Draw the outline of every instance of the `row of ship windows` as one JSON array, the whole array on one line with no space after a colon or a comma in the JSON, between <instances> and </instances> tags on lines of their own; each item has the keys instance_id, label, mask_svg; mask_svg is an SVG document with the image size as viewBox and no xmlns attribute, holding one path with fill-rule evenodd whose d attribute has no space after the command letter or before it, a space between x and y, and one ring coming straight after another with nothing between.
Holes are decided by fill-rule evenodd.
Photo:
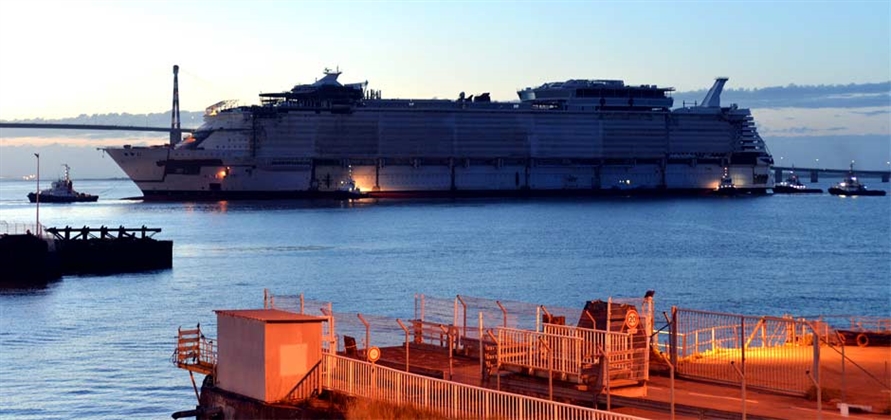
<instances>
[{"instance_id":1,"label":"row of ship windows","mask_svg":"<svg viewBox=\"0 0 891 420\"><path fill-rule=\"evenodd\" d=\"M240 139L236 139L228 138L227 141L228 145L218 145L214 146L214 149L221 150L247 150L250 146L244 143L247 141ZM234 141L235 145L231 145Z\"/></svg>"}]
</instances>

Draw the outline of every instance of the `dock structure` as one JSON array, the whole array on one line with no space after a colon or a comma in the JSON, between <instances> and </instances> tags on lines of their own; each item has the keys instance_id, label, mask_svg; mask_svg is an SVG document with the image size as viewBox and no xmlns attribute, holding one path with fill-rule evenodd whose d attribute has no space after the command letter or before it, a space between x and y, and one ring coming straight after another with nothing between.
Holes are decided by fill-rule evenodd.
<instances>
[{"instance_id":1,"label":"dock structure","mask_svg":"<svg viewBox=\"0 0 891 420\"><path fill-rule=\"evenodd\" d=\"M283 345L256 344L278 342L267 326L252 347L261 352L274 348L273 366L265 356L265 372L294 374L282 384L273 379L278 393L271 399L261 397L259 392L232 388L247 379L223 375L220 366L230 363L245 364L245 351L237 352L242 360L234 360L221 351L219 357L205 354L214 349L198 330L181 330L174 358L177 367L207 375L200 395L195 387L200 409L215 412L247 412L254 416L274 418L289 416L278 411L284 405L298 406L308 398L330 393L400 405L410 405L450 418L531 418L630 419L637 415L669 417L777 419L800 417L799 409L822 413L820 392L833 377L820 377L820 363L835 358L820 355L820 348L834 344L821 339L821 327L803 320L721 314L675 308L662 331L654 329L653 295L649 291L644 298L587 302L583 309L553 308L540 305L459 296L447 299L416 295L411 320L333 311L331 302L309 301L301 295L280 296L264 293L264 310L249 311L254 320L313 324L312 333L289 332L289 337L304 336L305 340L285 343L293 357L313 355L304 361L283 360ZM232 311L218 311L220 344L235 337L254 337L249 332L230 332ZM817 403L801 397L813 390L801 390L801 378L816 385ZM849 395L845 407L865 406ZM251 404L239 397L255 392ZM255 372L259 367L241 366L243 371ZM321 351L307 353L307 345ZM769 403L784 407L779 412Z\"/></svg>"},{"instance_id":2,"label":"dock structure","mask_svg":"<svg viewBox=\"0 0 891 420\"><path fill-rule=\"evenodd\" d=\"M41 236L39 225L22 225L20 229L5 222L0 221L0 228L6 228L0 231L0 287L40 287L60 278L63 274L59 265L57 255L51 247L52 242Z\"/></svg>"},{"instance_id":3,"label":"dock structure","mask_svg":"<svg viewBox=\"0 0 891 420\"><path fill-rule=\"evenodd\" d=\"M150 239L157 233L161 232L161 228L148 228L144 225L140 228L126 228L122 226L115 228L109 228L105 226L98 228L92 228L85 226L81 228L73 228L69 226L62 228L51 227L43 230L57 240L64 241L77 240L104 239Z\"/></svg>"},{"instance_id":4,"label":"dock structure","mask_svg":"<svg viewBox=\"0 0 891 420\"><path fill-rule=\"evenodd\" d=\"M0 232L0 248L4 270L3 280L9 280L12 286L27 286L59 279L64 275L79 274L108 274L167 269L172 267L173 242L168 240L158 240L153 237L162 229L143 226L139 228L128 228L121 226L114 228L103 226L96 228L87 227L75 228L68 226L60 227L28 226L23 229L15 229L11 232ZM10 224L0 222L0 227L10 231Z\"/></svg>"},{"instance_id":5,"label":"dock structure","mask_svg":"<svg viewBox=\"0 0 891 420\"><path fill-rule=\"evenodd\" d=\"M173 242L168 240L157 240L152 237L162 229L158 228L126 228L122 226L115 228L103 226L96 228L87 227L77 228L67 226L63 228L50 227L44 230L52 238L63 274L107 274L167 269L172 267Z\"/></svg>"}]
</instances>

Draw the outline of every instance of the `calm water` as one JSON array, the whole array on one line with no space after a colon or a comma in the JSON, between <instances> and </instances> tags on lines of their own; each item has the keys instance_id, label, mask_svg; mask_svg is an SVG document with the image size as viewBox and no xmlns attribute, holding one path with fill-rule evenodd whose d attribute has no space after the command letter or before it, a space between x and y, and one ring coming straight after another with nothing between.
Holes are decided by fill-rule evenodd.
<instances>
[{"instance_id":1,"label":"calm water","mask_svg":"<svg viewBox=\"0 0 891 420\"><path fill-rule=\"evenodd\" d=\"M194 408L195 401L188 375L170 364L177 326L201 324L215 337L215 309L261 308L264 287L278 294L305 293L308 298L333 301L335 310L404 317L411 316L414 292L445 298L458 294L580 308L586 300L639 296L654 288L658 308L673 306L754 315L793 315L849 314L891 317L891 197L844 198L822 195L745 198L382 201L353 203L317 202L143 203L119 199L141 194L130 181L76 181L77 190L100 194L99 203L40 206L41 221L47 226L150 226L164 229L158 238L174 240L174 268L167 271L98 277L68 277L37 290L0 290L0 418L168 418L173 411ZM34 183L0 182L0 221L33 222L35 208L24 198ZM890 185L867 179L870 187L888 189Z\"/></svg>"}]
</instances>

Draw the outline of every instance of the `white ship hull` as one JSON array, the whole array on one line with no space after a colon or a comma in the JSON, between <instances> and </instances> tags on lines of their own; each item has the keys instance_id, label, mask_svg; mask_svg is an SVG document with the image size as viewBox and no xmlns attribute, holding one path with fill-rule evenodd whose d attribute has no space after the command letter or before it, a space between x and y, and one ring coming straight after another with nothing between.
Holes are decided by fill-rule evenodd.
<instances>
[{"instance_id":1,"label":"white ship hull","mask_svg":"<svg viewBox=\"0 0 891 420\"><path fill-rule=\"evenodd\" d=\"M133 148L129 149L107 149L108 153L125 171L143 192L146 199L195 199L278 198L339 195L340 187L352 177L356 185L369 196L387 197L438 196L569 195L612 195L707 194L717 189L725 166L717 163L697 163L695 158L684 164L668 164L640 163L592 165L577 164L557 165L519 165L482 163L363 165L346 163L342 165L315 164L315 178L311 162L289 165L275 165L256 159L218 154L206 161L197 173L168 173L158 163L177 158L178 152L165 148ZM733 180L751 179L758 174L769 179L763 184L736 184L755 193L766 193L773 181L769 166L740 165L728 167ZM194 161L201 158L190 152L185 158Z\"/></svg>"},{"instance_id":2,"label":"white ship hull","mask_svg":"<svg viewBox=\"0 0 891 420\"><path fill-rule=\"evenodd\" d=\"M526 104L502 103L479 104L451 101L368 100L344 112L336 108L283 106L244 107L209 113L195 135L175 147L130 147L105 149L149 199L215 199L343 196L344 186L352 184L371 197L646 194L704 194L717 190L723 176L730 176L738 192L765 193L773 187L772 160L757 133L748 110L721 107L635 110L602 110L581 104L555 111Z\"/></svg>"}]
</instances>

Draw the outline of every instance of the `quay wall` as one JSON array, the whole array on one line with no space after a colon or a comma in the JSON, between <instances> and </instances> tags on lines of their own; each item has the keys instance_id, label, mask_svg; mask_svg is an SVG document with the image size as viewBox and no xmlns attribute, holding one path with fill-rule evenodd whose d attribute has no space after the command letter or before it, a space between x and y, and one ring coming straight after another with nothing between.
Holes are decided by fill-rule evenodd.
<instances>
[{"instance_id":1,"label":"quay wall","mask_svg":"<svg viewBox=\"0 0 891 420\"><path fill-rule=\"evenodd\" d=\"M50 241L29 234L21 235L9 235L5 234L0 237L0 285L8 286L44 284L50 281L58 279L63 275L56 253L52 251Z\"/></svg>"},{"instance_id":2,"label":"quay wall","mask_svg":"<svg viewBox=\"0 0 891 420\"><path fill-rule=\"evenodd\" d=\"M105 274L154 270L172 268L173 241L161 241L148 238L64 239L54 239L31 234L1 234L0 239L0 286L17 287L38 286L71 274Z\"/></svg>"},{"instance_id":3,"label":"quay wall","mask_svg":"<svg viewBox=\"0 0 891 420\"><path fill-rule=\"evenodd\" d=\"M65 274L76 274L89 273L102 274L126 272L133 272L172 268L173 241L161 241L150 239L141 239L119 238L117 239L55 240L55 244L61 271Z\"/></svg>"},{"instance_id":4,"label":"quay wall","mask_svg":"<svg viewBox=\"0 0 891 420\"><path fill-rule=\"evenodd\" d=\"M341 419L345 416L340 410L332 406L316 407L308 403L304 405L284 404L271 404L213 386L212 376L208 375L205 379L200 392L199 407L219 408L221 416L199 412L196 418L197 420L226 419L266 419L270 420L289 419L299 419L303 420L318 419Z\"/></svg>"}]
</instances>

